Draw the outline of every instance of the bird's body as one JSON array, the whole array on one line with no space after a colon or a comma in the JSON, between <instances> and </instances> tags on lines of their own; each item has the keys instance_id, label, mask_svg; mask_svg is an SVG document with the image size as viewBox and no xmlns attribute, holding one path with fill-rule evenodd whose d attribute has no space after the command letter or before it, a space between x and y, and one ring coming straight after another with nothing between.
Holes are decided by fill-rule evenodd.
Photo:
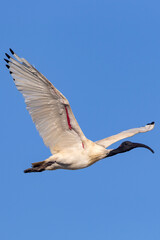
<instances>
[{"instance_id":1,"label":"bird's body","mask_svg":"<svg viewBox=\"0 0 160 240\"><path fill-rule=\"evenodd\" d=\"M85 168L91 165L97 161L107 156L107 153L110 152L103 147L87 139L86 138L85 147L79 145L72 147L64 149L61 151L54 154L49 158L46 160L45 161L46 166L46 170L65 169L75 170L78 169ZM48 166L47 165L46 163L54 163Z\"/></svg>"},{"instance_id":2,"label":"bird's body","mask_svg":"<svg viewBox=\"0 0 160 240\"><path fill-rule=\"evenodd\" d=\"M150 131L154 128L154 122L143 127L131 129L110 137L94 142L86 138L78 124L74 116L69 103L67 99L39 72L28 62L24 59L19 57L10 49L11 52L17 60L6 54L9 60L5 59L6 62L12 76L18 89L23 95L29 112L45 144L50 148L52 155L47 159L43 161L34 163L32 164L32 168L26 169L25 172L40 172L45 170L68 169L72 169L72 170L84 168L89 166L101 159L120 153L128 151L136 147L143 147L147 148L153 152L153 150L146 145L128 142L124 142L116 149L105 149L112 144L122 139L133 136L138 133Z\"/></svg>"}]
</instances>

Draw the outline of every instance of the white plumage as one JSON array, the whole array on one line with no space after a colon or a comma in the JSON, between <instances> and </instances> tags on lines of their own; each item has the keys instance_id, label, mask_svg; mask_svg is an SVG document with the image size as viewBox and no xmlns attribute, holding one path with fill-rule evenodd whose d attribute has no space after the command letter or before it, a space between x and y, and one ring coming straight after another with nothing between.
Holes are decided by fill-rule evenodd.
<instances>
[{"instance_id":1,"label":"white plumage","mask_svg":"<svg viewBox=\"0 0 160 240\"><path fill-rule=\"evenodd\" d=\"M61 92L60 92L38 71L27 61L23 58L18 57L10 48L11 53L17 60L6 54L9 60L5 59L6 62L18 90L23 94L27 108L46 146L50 148L52 156L44 161L32 164L32 168L25 170L25 172L39 172L45 170L52 170L60 168L67 169L78 169L86 167L103 158L114 155L118 153L128 151L136 147L145 147L152 151L154 151L147 146L142 144L137 146L130 142L126 142L118 148L118 151L105 149L112 144L122 139L133 136L138 133L150 131L154 128L154 122L143 127L131 129L110 137L94 142L91 141L86 138L78 124L74 116L68 101Z\"/></svg>"}]
</instances>

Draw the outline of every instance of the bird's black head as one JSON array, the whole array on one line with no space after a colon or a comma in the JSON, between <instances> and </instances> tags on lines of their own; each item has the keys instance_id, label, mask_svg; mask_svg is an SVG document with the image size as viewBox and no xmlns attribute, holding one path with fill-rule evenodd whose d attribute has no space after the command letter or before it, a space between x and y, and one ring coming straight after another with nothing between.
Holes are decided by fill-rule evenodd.
<instances>
[{"instance_id":1,"label":"bird's black head","mask_svg":"<svg viewBox=\"0 0 160 240\"><path fill-rule=\"evenodd\" d=\"M140 147L146 148L152 152L153 154L154 152L149 146L139 143L135 143L128 141L126 141L122 143L118 148L111 150L109 154L108 153L107 157L115 155L119 153L121 153L129 151L135 148Z\"/></svg>"},{"instance_id":2,"label":"bird's black head","mask_svg":"<svg viewBox=\"0 0 160 240\"><path fill-rule=\"evenodd\" d=\"M133 143L129 141L126 141L124 142L118 147L120 151L121 149L123 153L124 152L132 150L134 148L138 147L137 144L139 143Z\"/></svg>"}]
</instances>

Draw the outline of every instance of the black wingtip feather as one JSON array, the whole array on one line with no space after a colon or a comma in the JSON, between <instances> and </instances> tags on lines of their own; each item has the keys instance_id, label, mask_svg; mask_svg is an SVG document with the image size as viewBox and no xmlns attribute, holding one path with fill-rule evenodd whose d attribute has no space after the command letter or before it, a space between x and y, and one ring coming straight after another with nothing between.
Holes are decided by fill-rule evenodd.
<instances>
[{"instance_id":1,"label":"black wingtip feather","mask_svg":"<svg viewBox=\"0 0 160 240\"><path fill-rule=\"evenodd\" d=\"M9 49L11 53L12 54L14 55L14 52L11 48Z\"/></svg>"},{"instance_id":2,"label":"black wingtip feather","mask_svg":"<svg viewBox=\"0 0 160 240\"><path fill-rule=\"evenodd\" d=\"M5 55L8 56L6 57L10 59L10 57L6 52Z\"/></svg>"},{"instance_id":3,"label":"black wingtip feather","mask_svg":"<svg viewBox=\"0 0 160 240\"><path fill-rule=\"evenodd\" d=\"M14 73L10 71L10 74Z\"/></svg>"},{"instance_id":4,"label":"black wingtip feather","mask_svg":"<svg viewBox=\"0 0 160 240\"><path fill-rule=\"evenodd\" d=\"M4 58L4 59L8 64L10 61Z\"/></svg>"},{"instance_id":5,"label":"black wingtip feather","mask_svg":"<svg viewBox=\"0 0 160 240\"><path fill-rule=\"evenodd\" d=\"M6 66L9 70L10 66L6 64Z\"/></svg>"},{"instance_id":6,"label":"black wingtip feather","mask_svg":"<svg viewBox=\"0 0 160 240\"><path fill-rule=\"evenodd\" d=\"M151 125L155 124L154 120L153 122L147 124L147 125Z\"/></svg>"}]
</instances>

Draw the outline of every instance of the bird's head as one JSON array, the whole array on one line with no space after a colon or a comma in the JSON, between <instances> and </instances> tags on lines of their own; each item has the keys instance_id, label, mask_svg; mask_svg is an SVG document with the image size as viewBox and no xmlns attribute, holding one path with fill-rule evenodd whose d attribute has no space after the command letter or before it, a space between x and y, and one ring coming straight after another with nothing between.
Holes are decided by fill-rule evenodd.
<instances>
[{"instance_id":1,"label":"bird's head","mask_svg":"<svg viewBox=\"0 0 160 240\"><path fill-rule=\"evenodd\" d=\"M118 148L111 150L107 156L107 157L115 155L119 153L121 153L126 152L138 147L146 148L152 152L153 153L155 152L148 146L144 144L139 143L135 143L128 141L126 141L122 143Z\"/></svg>"}]
</instances>

